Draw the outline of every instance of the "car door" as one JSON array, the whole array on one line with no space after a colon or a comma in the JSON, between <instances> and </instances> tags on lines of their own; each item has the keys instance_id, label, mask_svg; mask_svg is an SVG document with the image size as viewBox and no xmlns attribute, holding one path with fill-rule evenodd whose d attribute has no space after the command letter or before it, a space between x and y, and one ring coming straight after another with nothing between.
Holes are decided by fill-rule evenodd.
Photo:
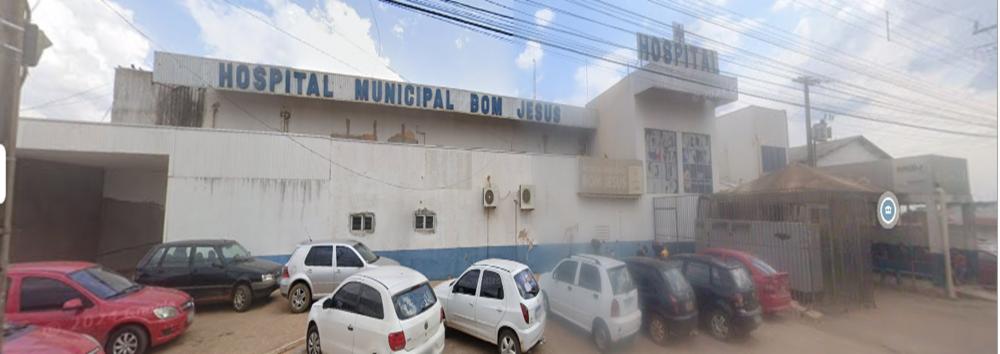
<instances>
[{"instance_id":1,"label":"car door","mask_svg":"<svg viewBox=\"0 0 1000 354\"><path fill-rule=\"evenodd\" d=\"M336 289L335 280L336 269L333 265L333 246L329 245L315 245L310 248L304 260L304 270L311 284L314 298L322 297Z\"/></svg>"},{"instance_id":2,"label":"car door","mask_svg":"<svg viewBox=\"0 0 1000 354\"><path fill-rule=\"evenodd\" d=\"M86 334L98 338L103 338L108 334L100 332L102 316L92 300L77 289L61 279L51 277L30 275L21 278L17 287L18 291L18 302L15 312L7 314L6 322L37 325L44 327L52 327ZM82 308L74 310L63 310L63 304L74 299L78 299L84 304Z\"/></svg>"},{"instance_id":3,"label":"car door","mask_svg":"<svg viewBox=\"0 0 1000 354\"><path fill-rule=\"evenodd\" d=\"M557 266L553 272L552 276L553 284L546 291L550 294L549 305L551 310L563 317L568 317L568 313L573 305L571 297L572 293L572 289L575 285L578 265L578 262L571 260L565 260Z\"/></svg>"},{"instance_id":4,"label":"car door","mask_svg":"<svg viewBox=\"0 0 1000 354\"><path fill-rule=\"evenodd\" d=\"M228 297L228 291L232 284L227 273L225 266L215 246L194 246L191 251L191 287L193 291L198 293L197 297L204 299L224 299Z\"/></svg>"},{"instance_id":5,"label":"car door","mask_svg":"<svg viewBox=\"0 0 1000 354\"><path fill-rule=\"evenodd\" d=\"M167 247L157 247L148 252L150 253L140 260L133 278L134 281L141 284L148 284L152 283L151 279L155 274L155 272L159 265L166 251Z\"/></svg>"},{"instance_id":6,"label":"car door","mask_svg":"<svg viewBox=\"0 0 1000 354\"><path fill-rule=\"evenodd\" d=\"M700 261L688 260L684 266L684 273L685 277L694 290L700 312L707 313L714 300L714 294L712 293L710 281L710 266Z\"/></svg>"},{"instance_id":7,"label":"car door","mask_svg":"<svg viewBox=\"0 0 1000 354\"><path fill-rule=\"evenodd\" d=\"M316 318L320 335L321 347L326 351L334 353L352 353L354 343L354 324L356 320L362 283L352 282L345 285L323 303L323 310Z\"/></svg>"},{"instance_id":8,"label":"car door","mask_svg":"<svg viewBox=\"0 0 1000 354\"><path fill-rule=\"evenodd\" d=\"M500 274L489 270L483 270L481 278L481 283L478 297L475 306L475 319L476 323L475 330L477 335L492 342L496 340L496 335L498 326L506 311L505 300L505 290L503 286L503 282ZM517 291L512 289L513 293L508 296L512 296Z\"/></svg>"},{"instance_id":9,"label":"car door","mask_svg":"<svg viewBox=\"0 0 1000 354\"><path fill-rule=\"evenodd\" d=\"M477 291L481 270L473 268L467 271L456 282L452 289L452 295L448 305L447 319L452 327L471 333L475 333L474 325L475 319L475 306Z\"/></svg>"},{"instance_id":10,"label":"car door","mask_svg":"<svg viewBox=\"0 0 1000 354\"><path fill-rule=\"evenodd\" d=\"M602 280L601 271L597 266L581 262L580 266L577 287L573 289L573 320L579 325L584 328L589 328L595 317L604 313L605 309L601 296L602 290Z\"/></svg>"},{"instance_id":11,"label":"car door","mask_svg":"<svg viewBox=\"0 0 1000 354\"><path fill-rule=\"evenodd\" d=\"M374 288L365 284L361 284L361 290L359 300L357 315L353 327L354 336L353 345L353 352L366 354L371 353L377 353L384 349L388 332L388 327L384 319L384 303L388 303L388 299L384 299L382 294Z\"/></svg>"},{"instance_id":12,"label":"car door","mask_svg":"<svg viewBox=\"0 0 1000 354\"><path fill-rule=\"evenodd\" d=\"M336 269L334 275L334 280L335 286L350 276L364 268L365 264L353 248L347 246L339 245L336 247L336 251L334 260L336 264Z\"/></svg>"},{"instance_id":13,"label":"car door","mask_svg":"<svg viewBox=\"0 0 1000 354\"><path fill-rule=\"evenodd\" d=\"M156 282L148 284L158 286L173 288L185 291L197 300L202 300L195 296L192 286L190 274L190 246L172 246L168 248L161 261L158 268L154 271Z\"/></svg>"}]
</instances>

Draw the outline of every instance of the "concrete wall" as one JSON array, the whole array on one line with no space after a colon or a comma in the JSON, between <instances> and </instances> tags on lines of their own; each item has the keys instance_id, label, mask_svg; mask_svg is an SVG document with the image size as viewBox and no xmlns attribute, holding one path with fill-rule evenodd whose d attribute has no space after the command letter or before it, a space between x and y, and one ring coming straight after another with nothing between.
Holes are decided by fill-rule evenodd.
<instances>
[{"instance_id":1,"label":"concrete wall","mask_svg":"<svg viewBox=\"0 0 1000 354\"><path fill-rule=\"evenodd\" d=\"M124 273L129 273L145 253L153 246L163 241L164 208L167 180L166 171L154 171L130 168L114 168L105 170L102 198L100 238L98 244L98 261L106 266Z\"/></svg>"},{"instance_id":2,"label":"concrete wall","mask_svg":"<svg viewBox=\"0 0 1000 354\"><path fill-rule=\"evenodd\" d=\"M716 153L719 169L720 186L726 188L750 181L760 177L763 173L761 146L767 146L788 148L788 133L786 112L755 106L750 106L721 116L717 120L715 126L715 135L719 141L720 149Z\"/></svg>"},{"instance_id":3,"label":"concrete wall","mask_svg":"<svg viewBox=\"0 0 1000 354\"><path fill-rule=\"evenodd\" d=\"M101 197L103 182L103 170L98 168L23 158L18 161L15 196L15 234L11 241L11 262L53 260L74 260L93 261L98 248L101 218Z\"/></svg>"}]
</instances>

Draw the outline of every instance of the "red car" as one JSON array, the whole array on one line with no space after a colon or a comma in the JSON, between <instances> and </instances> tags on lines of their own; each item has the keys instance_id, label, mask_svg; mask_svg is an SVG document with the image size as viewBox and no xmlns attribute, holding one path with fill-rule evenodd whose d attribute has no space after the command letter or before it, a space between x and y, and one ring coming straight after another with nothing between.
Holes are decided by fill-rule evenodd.
<instances>
[{"instance_id":1,"label":"red car","mask_svg":"<svg viewBox=\"0 0 1000 354\"><path fill-rule=\"evenodd\" d=\"M789 282L788 273L777 271L765 262L750 254L737 250L717 248L702 249L697 253L725 259L735 260L744 265L751 273L752 278L760 302L763 308L764 313L768 314L778 312L790 308L791 304L791 296L789 290Z\"/></svg>"},{"instance_id":2,"label":"red car","mask_svg":"<svg viewBox=\"0 0 1000 354\"><path fill-rule=\"evenodd\" d=\"M6 307L7 320L11 322L63 329L88 335L103 343L105 352L119 354L142 354L150 347L160 345L181 335L193 321L194 305L191 297L185 293L177 290L139 285L124 277L92 263L80 262L39 262L12 265L9 272L10 285Z\"/></svg>"},{"instance_id":3,"label":"red car","mask_svg":"<svg viewBox=\"0 0 1000 354\"><path fill-rule=\"evenodd\" d=\"M36 353L59 354L99 354L104 353L101 345L92 337L86 335L53 328L22 325L8 323L3 325L3 354L32 354Z\"/></svg>"}]
</instances>

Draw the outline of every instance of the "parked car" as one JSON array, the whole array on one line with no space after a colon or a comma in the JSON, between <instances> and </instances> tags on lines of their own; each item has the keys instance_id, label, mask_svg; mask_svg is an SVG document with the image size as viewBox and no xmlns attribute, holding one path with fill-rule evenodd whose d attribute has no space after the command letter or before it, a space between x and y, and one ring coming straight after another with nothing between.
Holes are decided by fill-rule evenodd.
<instances>
[{"instance_id":1,"label":"parked car","mask_svg":"<svg viewBox=\"0 0 1000 354\"><path fill-rule=\"evenodd\" d=\"M696 293L700 323L706 327L713 336L724 340L736 337L745 337L761 324L761 308L756 297L755 289L750 275L742 265L732 260L724 260L704 255L683 254L669 257L667 261L672 266L682 267L685 277Z\"/></svg>"},{"instance_id":2,"label":"parked car","mask_svg":"<svg viewBox=\"0 0 1000 354\"><path fill-rule=\"evenodd\" d=\"M989 288L996 288L997 284L997 255L993 253L985 251L978 251L977 260L977 265L978 281L981 286Z\"/></svg>"},{"instance_id":3,"label":"parked car","mask_svg":"<svg viewBox=\"0 0 1000 354\"><path fill-rule=\"evenodd\" d=\"M409 268L398 266L386 266L366 270L348 277L332 294L313 304L308 315L306 343L308 353L315 354L325 351L335 353L387 353L392 352L415 353L440 353L444 351L445 314L425 276Z\"/></svg>"},{"instance_id":4,"label":"parked car","mask_svg":"<svg viewBox=\"0 0 1000 354\"><path fill-rule=\"evenodd\" d=\"M37 353L56 354L104 354L101 344L91 336L54 328L5 323L3 327L3 354L33 354Z\"/></svg>"},{"instance_id":5,"label":"parked car","mask_svg":"<svg viewBox=\"0 0 1000 354\"><path fill-rule=\"evenodd\" d=\"M750 272L757 294L760 303L765 314L776 313L790 308L792 299L789 289L789 276L787 272L780 272L776 270L767 263L748 253L736 250L719 248L707 248L697 253L715 257L725 260L732 260L741 264Z\"/></svg>"},{"instance_id":6,"label":"parked car","mask_svg":"<svg viewBox=\"0 0 1000 354\"><path fill-rule=\"evenodd\" d=\"M255 299L266 298L278 288L277 279L281 271L281 264L252 257L249 252L238 243L231 240L190 240L165 243L152 248L140 261L136 268L135 279L138 283L178 289L188 293L199 303L229 302L235 311L242 312L250 308Z\"/></svg>"},{"instance_id":7,"label":"parked car","mask_svg":"<svg viewBox=\"0 0 1000 354\"><path fill-rule=\"evenodd\" d=\"M304 244L298 246L282 269L279 282L281 295L287 298L292 312L299 313L308 310L312 301L326 296L339 286L346 278L364 269L377 266L394 265L400 265L395 260L378 256L361 242L352 240L339 240L332 242L324 242Z\"/></svg>"},{"instance_id":8,"label":"parked car","mask_svg":"<svg viewBox=\"0 0 1000 354\"><path fill-rule=\"evenodd\" d=\"M639 307L644 317L643 321L652 340L656 343L661 345L666 344L669 336L687 336L692 335L698 324L695 293L681 272L680 268L658 259L649 257L634 257L624 260L638 290L639 298Z\"/></svg>"},{"instance_id":9,"label":"parked car","mask_svg":"<svg viewBox=\"0 0 1000 354\"><path fill-rule=\"evenodd\" d=\"M539 286L530 268L524 264L508 260L488 259L474 263L456 280L439 284L434 290L445 311L446 325L496 345L501 354L526 352L542 341L546 317Z\"/></svg>"},{"instance_id":10,"label":"parked car","mask_svg":"<svg viewBox=\"0 0 1000 354\"><path fill-rule=\"evenodd\" d=\"M614 344L633 338L641 326L641 313L638 308L638 295L628 271L624 263L607 257L581 254L561 260L552 272L541 275L540 283L544 296L544 302L552 313L591 333L595 344L601 352L609 351Z\"/></svg>"},{"instance_id":11,"label":"parked car","mask_svg":"<svg viewBox=\"0 0 1000 354\"><path fill-rule=\"evenodd\" d=\"M176 290L136 284L127 278L92 263L80 262L39 262L14 264L8 274L10 282L6 307L6 320L15 323L57 328L85 334L104 344L104 350L109 353L135 354L144 353L148 348L163 344L181 335L193 321L195 311L192 296Z\"/></svg>"}]
</instances>

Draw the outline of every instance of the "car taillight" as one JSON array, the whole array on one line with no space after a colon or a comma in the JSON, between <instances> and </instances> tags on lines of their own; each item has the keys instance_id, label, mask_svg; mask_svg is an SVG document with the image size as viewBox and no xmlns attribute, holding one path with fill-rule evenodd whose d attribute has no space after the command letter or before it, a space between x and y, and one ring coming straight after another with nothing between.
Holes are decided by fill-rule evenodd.
<instances>
[{"instance_id":1,"label":"car taillight","mask_svg":"<svg viewBox=\"0 0 1000 354\"><path fill-rule=\"evenodd\" d=\"M388 335L388 341L391 351L397 351L401 350L405 348L406 342L405 333L401 331L397 332L393 332Z\"/></svg>"},{"instance_id":2,"label":"car taillight","mask_svg":"<svg viewBox=\"0 0 1000 354\"><path fill-rule=\"evenodd\" d=\"M620 315L620 308L619 303L617 299L612 300L611 309L611 317L619 317Z\"/></svg>"},{"instance_id":3,"label":"car taillight","mask_svg":"<svg viewBox=\"0 0 1000 354\"><path fill-rule=\"evenodd\" d=\"M290 277L289 271L287 266L283 266L282 269L281 278L286 278L286 279Z\"/></svg>"},{"instance_id":4,"label":"car taillight","mask_svg":"<svg viewBox=\"0 0 1000 354\"><path fill-rule=\"evenodd\" d=\"M527 308L524 304L520 304L521 313L524 320L526 324L529 324L530 322L529 313Z\"/></svg>"},{"instance_id":5,"label":"car taillight","mask_svg":"<svg viewBox=\"0 0 1000 354\"><path fill-rule=\"evenodd\" d=\"M669 295L669 299L675 314L679 314L680 312L679 304L678 304L677 300L673 295Z\"/></svg>"},{"instance_id":6,"label":"car taillight","mask_svg":"<svg viewBox=\"0 0 1000 354\"><path fill-rule=\"evenodd\" d=\"M744 300L742 294L736 294L733 300L734 306L738 308L742 308L744 304Z\"/></svg>"}]
</instances>

